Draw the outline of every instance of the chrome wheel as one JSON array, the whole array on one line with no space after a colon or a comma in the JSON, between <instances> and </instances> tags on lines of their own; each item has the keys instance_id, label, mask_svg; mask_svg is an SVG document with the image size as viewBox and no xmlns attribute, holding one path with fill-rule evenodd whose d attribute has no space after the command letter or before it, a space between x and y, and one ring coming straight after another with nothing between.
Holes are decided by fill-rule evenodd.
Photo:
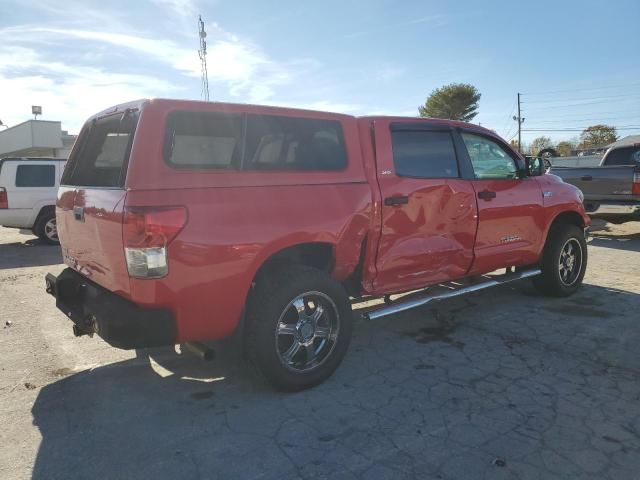
<instances>
[{"instance_id":1,"label":"chrome wheel","mask_svg":"<svg viewBox=\"0 0 640 480\"><path fill-rule=\"evenodd\" d=\"M49 240L54 242L58 242L58 237L56 219L52 218L45 223L44 228L44 234Z\"/></svg>"},{"instance_id":2,"label":"chrome wheel","mask_svg":"<svg viewBox=\"0 0 640 480\"><path fill-rule=\"evenodd\" d=\"M329 356L335 347L340 325L340 318L337 307L330 297L321 292L311 291L299 295L289 303L279 317L275 333L275 346L280 361L287 368L296 372L310 371L321 365Z\"/></svg>"},{"instance_id":3,"label":"chrome wheel","mask_svg":"<svg viewBox=\"0 0 640 480\"><path fill-rule=\"evenodd\" d=\"M582 247L579 241L574 238L570 238L565 243L560 251L559 266L559 273L561 282L566 286L571 286L579 279L582 268L583 256Z\"/></svg>"}]
</instances>

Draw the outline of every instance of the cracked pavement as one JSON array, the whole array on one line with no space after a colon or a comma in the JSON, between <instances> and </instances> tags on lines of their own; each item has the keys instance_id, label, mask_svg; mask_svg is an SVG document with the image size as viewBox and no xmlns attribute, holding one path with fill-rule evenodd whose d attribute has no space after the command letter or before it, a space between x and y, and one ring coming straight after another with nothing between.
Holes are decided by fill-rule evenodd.
<instances>
[{"instance_id":1,"label":"cracked pavement","mask_svg":"<svg viewBox=\"0 0 640 480\"><path fill-rule=\"evenodd\" d=\"M97 338L73 338L70 322L54 307L54 299L44 294L43 273L61 269L59 250L0 227L0 369L0 443L0 479L140 478L223 479L331 478L336 479L632 479L640 476L640 315L640 222L621 226L598 223L589 247L589 266L583 289L572 298L554 299L538 296L526 281L368 323L360 319L356 324L352 344L343 364L327 382L317 388L294 394L275 393L247 369L229 347L220 349L219 359L210 364L169 349L126 353L112 348Z\"/></svg>"}]
</instances>

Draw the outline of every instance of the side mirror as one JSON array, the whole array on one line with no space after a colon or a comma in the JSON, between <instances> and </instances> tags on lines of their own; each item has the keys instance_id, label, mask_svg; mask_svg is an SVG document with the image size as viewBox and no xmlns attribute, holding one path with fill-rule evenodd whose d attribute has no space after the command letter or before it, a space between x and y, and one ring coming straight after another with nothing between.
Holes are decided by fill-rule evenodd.
<instances>
[{"instance_id":1,"label":"side mirror","mask_svg":"<svg viewBox=\"0 0 640 480\"><path fill-rule=\"evenodd\" d=\"M526 165L526 172L527 176L539 176L544 175L546 170L543 159L539 157L525 157Z\"/></svg>"}]
</instances>

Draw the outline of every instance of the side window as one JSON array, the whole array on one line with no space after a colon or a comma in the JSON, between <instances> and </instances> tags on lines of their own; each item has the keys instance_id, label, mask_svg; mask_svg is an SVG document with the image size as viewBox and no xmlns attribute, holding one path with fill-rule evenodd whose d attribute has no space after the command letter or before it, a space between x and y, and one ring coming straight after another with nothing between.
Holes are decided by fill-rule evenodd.
<instances>
[{"instance_id":1,"label":"side window","mask_svg":"<svg viewBox=\"0 0 640 480\"><path fill-rule=\"evenodd\" d=\"M320 170L341 170L347 167L347 158L341 125L338 121L328 120L310 119L265 115L248 115L247 120L244 162L244 169L253 170L303 170L307 171Z\"/></svg>"},{"instance_id":2,"label":"side window","mask_svg":"<svg viewBox=\"0 0 640 480\"><path fill-rule=\"evenodd\" d=\"M174 112L169 114L165 148L165 159L170 165L181 168L207 168L230 169L240 167L242 130L242 116L219 113L184 112Z\"/></svg>"},{"instance_id":3,"label":"side window","mask_svg":"<svg viewBox=\"0 0 640 480\"><path fill-rule=\"evenodd\" d=\"M515 161L500 145L493 141L481 136L469 133L463 132L462 137L466 147L477 179L512 179L517 178L517 165Z\"/></svg>"},{"instance_id":4,"label":"side window","mask_svg":"<svg viewBox=\"0 0 640 480\"><path fill-rule=\"evenodd\" d=\"M98 120L91 128L82 132L79 140L82 144L80 148L69 161L62 178L61 183L67 185L116 188L122 186L127 165L130 145L136 128L138 116L129 114L125 116L115 115Z\"/></svg>"},{"instance_id":5,"label":"side window","mask_svg":"<svg viewBox=\"0 0 640 480\"><path fill-rule=\"evenodd\" d=\"M409 130L394 130L392 134L392 141L393 157L396 174L400 176L423 178L455 178L459 176L457 160L452 137L450 132Z\"/></svg>"},{"instance_id":6,"label":"side window","mask_svg":"<svg viewBox=\"0 0 640 480\"><path fill-rule=\"evenodd\" d=\"M18 165L16 173L15 186L18 187L51 187L55 185L55 165Z\"/></svg>"},{"instance_id":7,"label":"side window","mask_svg":"<svg viewBox=\"0 0 640 480\"><path fill-rule=\"evenodd\" d=\"M623 147L611 151L608 155L606 160L605 165L609 166L620 165L629 165L640 164L640 148L628 147Z\"/></svg>"}]
</instances>

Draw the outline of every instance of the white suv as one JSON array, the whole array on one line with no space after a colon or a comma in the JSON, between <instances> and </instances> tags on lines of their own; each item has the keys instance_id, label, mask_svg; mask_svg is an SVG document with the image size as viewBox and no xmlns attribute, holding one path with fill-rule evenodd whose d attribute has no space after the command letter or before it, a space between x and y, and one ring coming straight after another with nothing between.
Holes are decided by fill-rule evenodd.
<instances>
[{"instance_id":1,"label":"white suv","mask_svg":"<svg viewBox=\"0 0 640 480\"><path fill-rule=\"evenodd\" d=\"M51 244L59 244L56 226L55 207L57 191L66 160L54 158L37 158L8 158L0 159L0 225L12 228L28 229L45 242Z\"/></svg>"}]
</instances>

